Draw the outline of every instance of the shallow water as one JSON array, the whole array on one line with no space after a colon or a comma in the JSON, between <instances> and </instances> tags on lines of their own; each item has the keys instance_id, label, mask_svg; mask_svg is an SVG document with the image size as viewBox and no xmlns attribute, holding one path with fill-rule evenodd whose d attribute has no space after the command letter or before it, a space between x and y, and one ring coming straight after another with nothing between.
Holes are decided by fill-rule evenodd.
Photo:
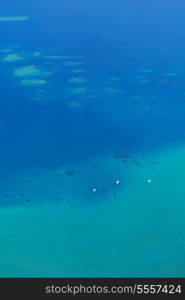
<instances>
[{"instance_id":1,"label":"shallow water","mask_svg":"<svg viewBox=\"0 0 185 300\"><path fill-rule=\"evenodd\" d=\"M10 12L7 4L3 4L0 26L2 33L0 45L0 143L0 277L181 277L185 276L184 249L184 205L185 147L184 138L185 114L184 105L185 101L184 82L185 75L184 44L184 32L178 28L183 28L184 20L180 13L184 4L173 6L167 11L157 0L152 8L143 0L139 6L133 1L102 1L101 5L94 0L88 3L80 0L77 7L73 0L60 2L56 0L46 8L41 0L28 5L23 0L19 0L14 13ZM172 16L174 18L173 29L170 34Z\"/></svg>"}]
</instances>

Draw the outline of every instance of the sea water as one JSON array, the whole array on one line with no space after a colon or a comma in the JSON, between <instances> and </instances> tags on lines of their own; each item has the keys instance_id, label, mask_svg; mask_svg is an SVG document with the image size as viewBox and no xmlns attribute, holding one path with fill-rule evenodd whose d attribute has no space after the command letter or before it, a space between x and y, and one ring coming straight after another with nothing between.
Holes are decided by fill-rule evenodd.
<instances>
[{"instance_id":1,"label":"sea water","mask_svg":"<svg viewBox=\"0 0 185 300\"><path fill-rule=\"evenodd\" d=\"M12 1L8 0L0 5L0 191L0 277L174 277L185 276L185 233L184 229L185 195L184 183L185 173L185 30L184 11L185 5L182 1L108 0L56 0L50 1L34 0L29 3L23 0Z\"/></svg>"}]
</instances>

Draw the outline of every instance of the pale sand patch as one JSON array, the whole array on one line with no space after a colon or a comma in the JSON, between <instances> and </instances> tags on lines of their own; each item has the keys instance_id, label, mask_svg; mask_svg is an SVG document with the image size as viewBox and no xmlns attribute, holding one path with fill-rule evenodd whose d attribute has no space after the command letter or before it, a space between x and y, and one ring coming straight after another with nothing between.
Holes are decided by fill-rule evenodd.
<instances>
[{"instance_id":1,"label":"pale sand patch","mask_svg":"<svg viewBox=\"0 0 185 300\"><path fill-rule=\"evenodd\" d=\"M27 16L19 16L13 17L10 16L6 17L0 17L0 22L5 22L20 21L28 21L30 18Z\"/></svg>"},{"instance_id":2,"label":"pale sand patch","mask_svg":"<svg viewBox=\"0 0 185 300\"><path fill-rule=\"evenodd\" d=\"M34 65L29 65L24 67L18 68L15 70L14 69L13 76L18 77L32 76L38 74L40 71L41 70Z\"/></svg>"},{"instance_id":3,"label":"pale sand patch","mask_svg":"<svg viewBox=\"0 0 185 300\"><path fill-rule=\"evenodd\" d=\"M12 51L12 49L10 48L6 48L8 49L2 49L1 48L0 53L8 53Z\"/></svg>"},{"instance_id":4,"label":"pale sand patch","mask_svg":"<svg viewBox=\"0 0 185 300\"><path fill-rule=\"evenodd\" d=\"M41 86L47 84L47 81L43 79L26 79L21 81L21 85L28 86Z\"/></svg>"},{"instance_id":5,"label":"pale sand patch","mask_svg":"<svg viewBox=\"0 0 185 300\"><path fill-rule=\"evenodd\" d=\"M69 77L68 82L75 83L83 83L87 81L87 79L82 77L74 77L76 78L72 77L74 78L70 78Z\"/></svg>"},{"instance_id":6,"label":"pale sand patch","mask_svg":"<svg viewBox=\"0 0 185 300\"><path fill-rule=\"evenodd\" d=\"M24 60L24 57L23 57L18 54L12 54L8 55L2 59L2 61L7 62L16 62Z\"/></svg>"}]
</instances>

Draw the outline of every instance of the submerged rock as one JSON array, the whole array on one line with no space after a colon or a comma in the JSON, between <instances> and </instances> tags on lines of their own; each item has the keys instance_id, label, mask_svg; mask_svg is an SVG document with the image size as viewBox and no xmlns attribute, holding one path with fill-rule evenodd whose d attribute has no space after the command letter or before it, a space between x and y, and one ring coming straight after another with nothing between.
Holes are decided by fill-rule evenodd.
<instances>
[{"instance_id":1,"label":"submerged rock","mask_svg":"<svg viewBox=\"0 0 185 300\"><path fill-rule=\"evenodd\" d=\"M65 170L64 173L66 176L73 176L74 175L74 171L72 170Z\"/></svg>"}]
</instances>

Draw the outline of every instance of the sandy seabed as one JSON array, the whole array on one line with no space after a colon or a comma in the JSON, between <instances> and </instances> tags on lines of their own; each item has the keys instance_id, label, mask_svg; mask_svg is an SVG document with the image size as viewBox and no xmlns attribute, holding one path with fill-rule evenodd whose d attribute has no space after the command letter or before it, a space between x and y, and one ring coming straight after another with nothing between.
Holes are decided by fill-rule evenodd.
<instances>
[{"instance_id":1,"label":"sandy seabed","mask_svg":"<svg viewBox=\"0 0 185 300\"><path fill-rule=\"evenodd\" d=\"M77 205L72 208L64 205L50 205L49 200L38 205L23 205L2 207L0 213L0 277L139 277L185 277L185 190L184 186L185 170L185 146L181 145L165 152L153 153L150 157L159 162L157 169L152 169L142 165L128 164L122 177L121 172L125 164L117 163L121 180L119 191L114 198L100 205L83 207ZM44 181L48 180L48 184L55 180L54 173L44 175ZM39 175L38 179L42 181L42 175ZM78 198L77 193L72 196ZM33 185L33 197L35 197ZM96 160L102 161L101 157Z\"/></svg>"}]
</instances>

